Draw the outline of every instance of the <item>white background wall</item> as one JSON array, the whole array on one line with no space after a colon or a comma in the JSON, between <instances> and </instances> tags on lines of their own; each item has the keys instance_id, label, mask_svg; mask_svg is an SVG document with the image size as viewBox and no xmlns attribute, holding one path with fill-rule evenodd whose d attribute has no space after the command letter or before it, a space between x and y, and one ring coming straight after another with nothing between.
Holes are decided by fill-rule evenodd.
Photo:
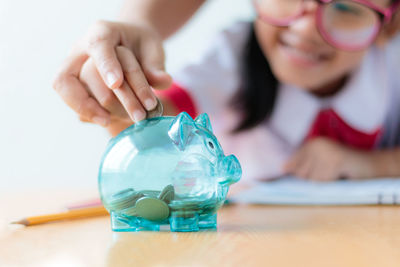
<instances>
[{"instance_id":1,"label":"white background wall","mask_svg":"<svg viewBox=\"0 0 400 267\"><path fill-rule=\"evenodd\" d=\"M111 20L116 17L123 0L114 1L96 0L40 0L32 1L26 0L14 1L0 0L0 153L0 191L44 187L48 188L61 187L85 187L97 185L97 171L100 159L109 138L108 134L99 126L81 123L75 114L68 108L51 88L54 75L74 42L85 33L89 26L98 19ZM186 27L166 43L167 61L167 68L172 71L180 67L192 53L196 53L209 38L219 30L237 19L250 18L252 14L250 0L210 0Z\"/></svg>"}]
</instances>

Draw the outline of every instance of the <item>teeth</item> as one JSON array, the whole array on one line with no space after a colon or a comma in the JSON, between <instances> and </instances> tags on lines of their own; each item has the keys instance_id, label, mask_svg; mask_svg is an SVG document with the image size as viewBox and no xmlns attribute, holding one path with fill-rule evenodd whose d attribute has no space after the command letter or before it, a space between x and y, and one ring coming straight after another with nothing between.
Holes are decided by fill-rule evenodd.
<instances>
[{"instance_id":1,"label":"teeth","mask_svg":"<svg viewBox=\"0 0 400 267\"><path fill-rule=\"evenodd\" d=\"M297 57L302 58L309 61L317 61L321 58L319 56L314 54L308 53L292 47L287 47L289 46L285 47L288 49L290 53Z\"/></svg>"}]
</instances>

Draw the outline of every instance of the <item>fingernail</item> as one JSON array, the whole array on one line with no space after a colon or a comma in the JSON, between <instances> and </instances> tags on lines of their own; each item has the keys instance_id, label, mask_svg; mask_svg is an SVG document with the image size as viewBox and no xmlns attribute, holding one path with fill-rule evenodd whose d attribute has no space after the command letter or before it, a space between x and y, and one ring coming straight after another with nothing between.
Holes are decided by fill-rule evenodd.
<instances>
[{"instance_id":1,"label":"fingernail","mask_svg":"<svg viewBox=\"0 0 400 267\"><path fill-rule=\"evenodd\" d=\"M164 75L167 73L163 70L159 69L153 69L152 72L156 75Z\"/></svg>"},{"instance_id":2,"label":"fingernail","mask_svg":"<svg viewBox=\"0 0 400 267\"><path fill-rule=\"evenodd\" d=\"M114 73L110 72L106 74L106 81L109 88L112 88L115 84L117 82L118 78Z\"/></svg>"},{"instance_id":3,"label":"fingernail","mask_svg":"<svg viewBox=\"0 0 400 267\"><path fill-rule=\"evenodd\" d=\"M92 118L93 122L102 126L105 127L108 125L108 120L105 118L98 116L96 116Z\"/></svg>"},{"instance_id":4,"label":"fingernail","mask_svg":"<svg viewBox=\"0 0 400 267\"><path fill-rule=\"evenodd\" d=\"M139 110L135 110L137 111L134 111L133 116L135 122L138 122L144 119L145 119L146 115L143 111Z\"/></svg>"},{"instance_id":5,"label":"fingernail","mask_svg":"<svg viewBox=\"0 0 400 267\"><path fill-rule=\"evenodd\" d=\"M147 110L149 111L155 108L157 104L157 103L158 102L153 99L149 98L150 99L146 99L144 102L144 105Z\"/></svg>"}]
</instances>

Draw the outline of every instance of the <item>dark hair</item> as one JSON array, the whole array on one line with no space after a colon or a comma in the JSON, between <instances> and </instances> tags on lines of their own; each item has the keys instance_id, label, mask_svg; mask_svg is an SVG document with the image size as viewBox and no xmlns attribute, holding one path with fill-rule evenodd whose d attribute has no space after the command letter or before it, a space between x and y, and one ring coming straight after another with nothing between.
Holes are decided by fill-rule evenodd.
<instances>
[{"instance_id":1,"label":"dark hair","mask_svg":"<svg viewBox=\"0 0 400 267\"><path fill-rule=\"evenodd\" d=\"M233 97L231 101L231 105L234 109L239 111L242 119L233 131L234 133L253 128L261 123L270 116L273 110L278 88L278 81L274 76L267 60L258 43L254 28L252 24L248 40L243 51L243 62L241 72L242 83L238 91Z\"/></svg>"}]
</instances>

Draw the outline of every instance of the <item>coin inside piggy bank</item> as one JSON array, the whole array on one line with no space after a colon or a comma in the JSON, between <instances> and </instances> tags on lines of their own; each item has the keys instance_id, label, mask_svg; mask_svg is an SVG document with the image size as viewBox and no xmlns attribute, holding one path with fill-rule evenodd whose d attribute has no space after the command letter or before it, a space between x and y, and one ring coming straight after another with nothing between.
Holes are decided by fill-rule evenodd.
<instances>
[{"instance_id":1,"label":"coin inside piggy bank","mask_svg":"<svg viewBox=\"0 0 400 267\"><path fill-rule=\"evenodd\" d=\"M111 139L101 161L99 172L99 188L102 201L106 209L110 212L112 231L135 231L148 230L159 231L161 225L169 225L171 231L198 231L199 229L216 228L217 224L217 210L223 205L230 185L238 181L241 177L242 172L239 162L234 155L225 156L217 139L213 134L208 114L201 114L194 121L187 113L183 112L175 117L158 117L145 120L135 124L123 131L117 136Z\"/></svg>"}]
</instances>

